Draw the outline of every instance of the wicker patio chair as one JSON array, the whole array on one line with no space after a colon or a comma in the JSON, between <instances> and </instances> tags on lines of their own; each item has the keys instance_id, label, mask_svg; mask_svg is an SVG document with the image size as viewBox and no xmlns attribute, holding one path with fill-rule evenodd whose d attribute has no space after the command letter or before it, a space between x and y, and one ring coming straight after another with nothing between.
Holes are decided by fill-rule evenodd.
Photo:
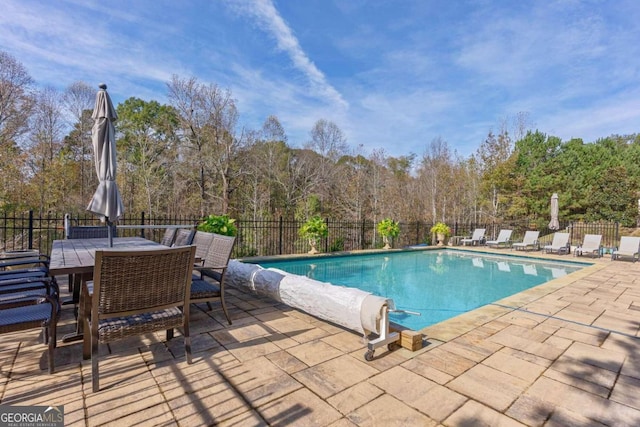
<instances>
[{"instance_id":1,"label":"wicker patio chair","mask_svg":"<svg viewBox=\"0 0 640 427\"><path fill-rule=\"evenodd\" d=\"M56 330L57 322L60 310L60 305L56 295L45 295L38 297L29 296L21 298L16 298L0 301L0 334L22 331L37 328L43 328L44 343L48 345L48 373L54 374L54 350L56 346Z\"/></svg>"},{"instance_id":2,"label":"wicker patio chair","mask_svg":"<svg viewBox=\"0 0 640 427\"><path fill-rule=\"evenodd\" d=\"M27 296L34 296L59 295L59 290L54 277L42 277L40 278L21 278L3 281L0 281L0 299L5 300L16 297L14 295Z\"/></svg>"},{"instance_id":3,"label":"wicker patio chair","mask_svg":"<svg viewBox=\"0 0 640 427\"><path fill-rule=\"evenodd\" d=\"M91 306L86 321L89 327L85 332L84 340L90 340L91 348L92 374L93 392L99 391L99 345L152 332L166 330L167 340L173 338L173 328L183 327L187 362L192 363L189 329L189 306L191 279L196 247L190 246L142 251L96 251L93 282L83 284L83 297L90 298Z\"/></svg>"},{"instance_id":4,"label":"wicker patio chair","mask_svg":"<svg viewBox=\"0 0 640 427\"><path fill-rule=\"evenodd\" d=\"M67 231L66 239L82 239L105 238L109 238L109 231L108 226L70 226ZM69 292L72 292L72 298L63 302L63 305L70 304L77 304L79 300L80 280L81 279L79 275L68 275L68 288ZM112 225L112 236L116 237L116 227Z\"/></svg>"},{"instance_id":5,"label":"wicker patio chair","mask_svg":"<svg viewBox=\"0 0 640 427\"><path fill-rule=\"evenodd\" d=\"M3 256L0 269L0 302L3 303L13 299L28 298L40 298L48 296L54 296L58 298L59 292L57 284L54 277L49 276L49 257L35 253L31 253L30 255L22 254L16 257Z\"/></svg>"},{"instance_id":6,"label":"wicker patio chair","mask_svg":"<svg viewBox=\"0 0 640 427\"><path fill-rule=\"evenodd\" d=\"M33 277L43 277L48 275L49 265L49 257L46 255L32 252L28 255L9 255L8 253L4 253L0 259L0 281L5 280L10 280L18 278Z\"/></svg>"},{"instance_id":7,"label":"wicker patio chair","mask_svg":"<svg viewBox=\"0 0 640 427\"><path fill-rule=\"evenodd\" d=\"M10 269L15 267L20 268L23 266L28 266L32 264L37 265L41 264L43 262L47 263L49 261L49 257L43 254L41 254L36 250L19 250L17 251L12 251L0 252L0 270Z\"/></svg>"},{"instance_id":8,"label":"wicker patio chair","mask_svg":"<svg viewBox=\"0 0 640 427\"><path fill-rule=\"evenodd\" d=\"M196 231L192 241L192 244L196 246L196 259L200 260L200 264L203 265L208 252L211 246L214 241L214 233L200 231Z\"/></svg>"},{"instance_id":9,"label":"wicker patio chair","mask_svg":"<svg viewBox=\"0 0 640 427\"><path fill-rule=\"evenodd\" d=\"M224 313L229 324L232 324L226 307L224 293L224 283L225 275L235 241L235 237L222 235L211 233L213 236L213 240L206 255L202 258L203 262L202 266L195 267L199 274L194 275L191 290L191 303L206 302L210 311L212 308L210 302L219 299Z\"/></svg>"},{"instance_id":10,"label":"wicker patio chair","mask_svg":"<svg viewBox=\"0 0 640 427\"><path fill-rule=\"evenodd\" d=\"M183 246L187 246L192 244L195 234L195 229L177 229L175 237L172 247Z\"/></svg>"},{"instance_id":11,"label":"wicker patio chair","mask_svg":"<svg viewBox=\"0 0 640 427\"><path fill-rule=\"evenodd\" d=\"M173 243L176 236L176 228L167 228L160 242L160 244L165 245L163 246L171 247Z\"/></svg>"},{"instance_id":12,"label":"wicker patio chair","mask_svg":"<svg viewBox=\"0 0 640 427\"><path fill-rule=\"evenodd\" d=\"M107 226L71 226L68 230L67 239L75 239L98 238L105 238L109 237L109 230ZM112 226L112 236L115 237L117 230L115 226Z\"/></svg>"}]
</instances>

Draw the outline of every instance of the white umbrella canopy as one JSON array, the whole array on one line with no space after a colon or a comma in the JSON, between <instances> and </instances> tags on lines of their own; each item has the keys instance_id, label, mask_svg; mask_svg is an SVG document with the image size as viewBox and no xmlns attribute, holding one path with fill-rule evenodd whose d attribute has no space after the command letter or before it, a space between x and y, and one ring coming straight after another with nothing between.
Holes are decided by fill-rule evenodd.
<instances>
[{"instance_id":1,"label":"white umbrella canopy","mask_svg":"<svg viewBox=\"0 0 640 427\"><path fill-rule=\"evenodd\" d=\"M558 197L557 193L553 193L551 200L550 210L551 218L548 228L552 230L557 230L560 228L559 221L559 210Z\"/></svg>"},{"instance_id":2,"label":"white umbrella canopy","mask_svg":"<svg viewBox=\"0 0 640 427\"><path fill-rule=\"evenodd\" d=\"M120 194L116 182L116 151L114 122L118 117L106 89L106 84L100 84L92 117L95 121L92 130L92 140L95 164L99 184L87 208L91 212L101 216L103 221L106 221L110 231L110 242L111 240L111 226L113 222L123 215L124 209Z\"/></svg>"}]
</instances>

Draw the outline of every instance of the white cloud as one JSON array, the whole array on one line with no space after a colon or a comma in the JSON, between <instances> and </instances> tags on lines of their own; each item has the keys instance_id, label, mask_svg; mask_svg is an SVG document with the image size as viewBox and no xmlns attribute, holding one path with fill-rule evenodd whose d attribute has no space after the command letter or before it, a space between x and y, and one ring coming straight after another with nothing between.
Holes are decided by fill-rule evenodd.
<instances>
[{"instance_id":1,"label":"white cloud","mask_svg":"<svg viewBox=\"0 0 640 427\"><path fill-rule=\"evenodd\" d=\"M289 56L294 66L307 77L314 91L331 102L342 108L348 107L348 103L336 89L328 83L326 77L315 65L304 51L290 28L277 11L271 0L232 1L226 2L239 11L256 19L259 27L275 38L278 48Z\"/></svg>"}]
</instances>

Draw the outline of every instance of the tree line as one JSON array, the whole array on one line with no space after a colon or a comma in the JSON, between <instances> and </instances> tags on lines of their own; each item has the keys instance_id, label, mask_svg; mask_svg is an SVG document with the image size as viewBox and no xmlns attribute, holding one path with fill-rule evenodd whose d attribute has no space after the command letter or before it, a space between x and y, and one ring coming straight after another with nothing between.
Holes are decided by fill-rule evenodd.
<instances>
[{"instance_id":1,"label":"tree line","mask_svg":"<svg viewBox=\"0 0 640 427\"><path fill-rule=\"evenodd\" d=\"M268 116L260 129L240 128L238 106L230 90L217 85L175 75L167 84L167 104L132 97L117 106L118 183L127 212L144 212L150 216L227 214L238 219L304 219L316 214L344 220L381 220L477 223L510 220L548 221L551 193L559 194L561 220L608 220L636 226L640 183L640 134L613 135L587 143L578 138L567 141L531 128L528 115L521 113L500 123L497 132L490 130L473 155L462 156L442 137L425 140L423 153L393 157L381 149L366 153L362 144L349 143L340 127L321 117L310 130L308 141L291 141L276 115ZM8 53L0 53L0 211L33 209L37 212L83 212L97 185L91 145L92 111L97 89L83 82L75 82L62 91L37 85L23 65Z\"/></svg>"}]
</instances>

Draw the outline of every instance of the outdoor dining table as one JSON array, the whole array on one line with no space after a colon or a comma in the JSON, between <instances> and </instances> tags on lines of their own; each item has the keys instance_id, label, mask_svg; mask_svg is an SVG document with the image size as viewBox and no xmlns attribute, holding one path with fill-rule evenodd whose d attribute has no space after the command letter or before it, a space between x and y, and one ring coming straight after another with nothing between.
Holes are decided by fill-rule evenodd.
<instances>
[{"instance_id":1,"label":"outdoor dining table","mask_svg":"<svg viewBox=\"0 0 640 427\"><path fill-rule=\"evenodd\" d=\"M139 237L120 237L113 239L113 247L109 247L109 238L68 239L62 240L54 240L52 248L49 270L52 276L65 275L80 275L80 284L92 279L95 262L95 250L105 250L109 249L122 250L143 250L163 247L159 243ZM74 284L73 291L73 302L78 303L78 314L76 324L76 332L63 337L63 342L69 342L83 339L83 325L84 309L80 292L80 286Z\"/></svg>"}]
</instances>

